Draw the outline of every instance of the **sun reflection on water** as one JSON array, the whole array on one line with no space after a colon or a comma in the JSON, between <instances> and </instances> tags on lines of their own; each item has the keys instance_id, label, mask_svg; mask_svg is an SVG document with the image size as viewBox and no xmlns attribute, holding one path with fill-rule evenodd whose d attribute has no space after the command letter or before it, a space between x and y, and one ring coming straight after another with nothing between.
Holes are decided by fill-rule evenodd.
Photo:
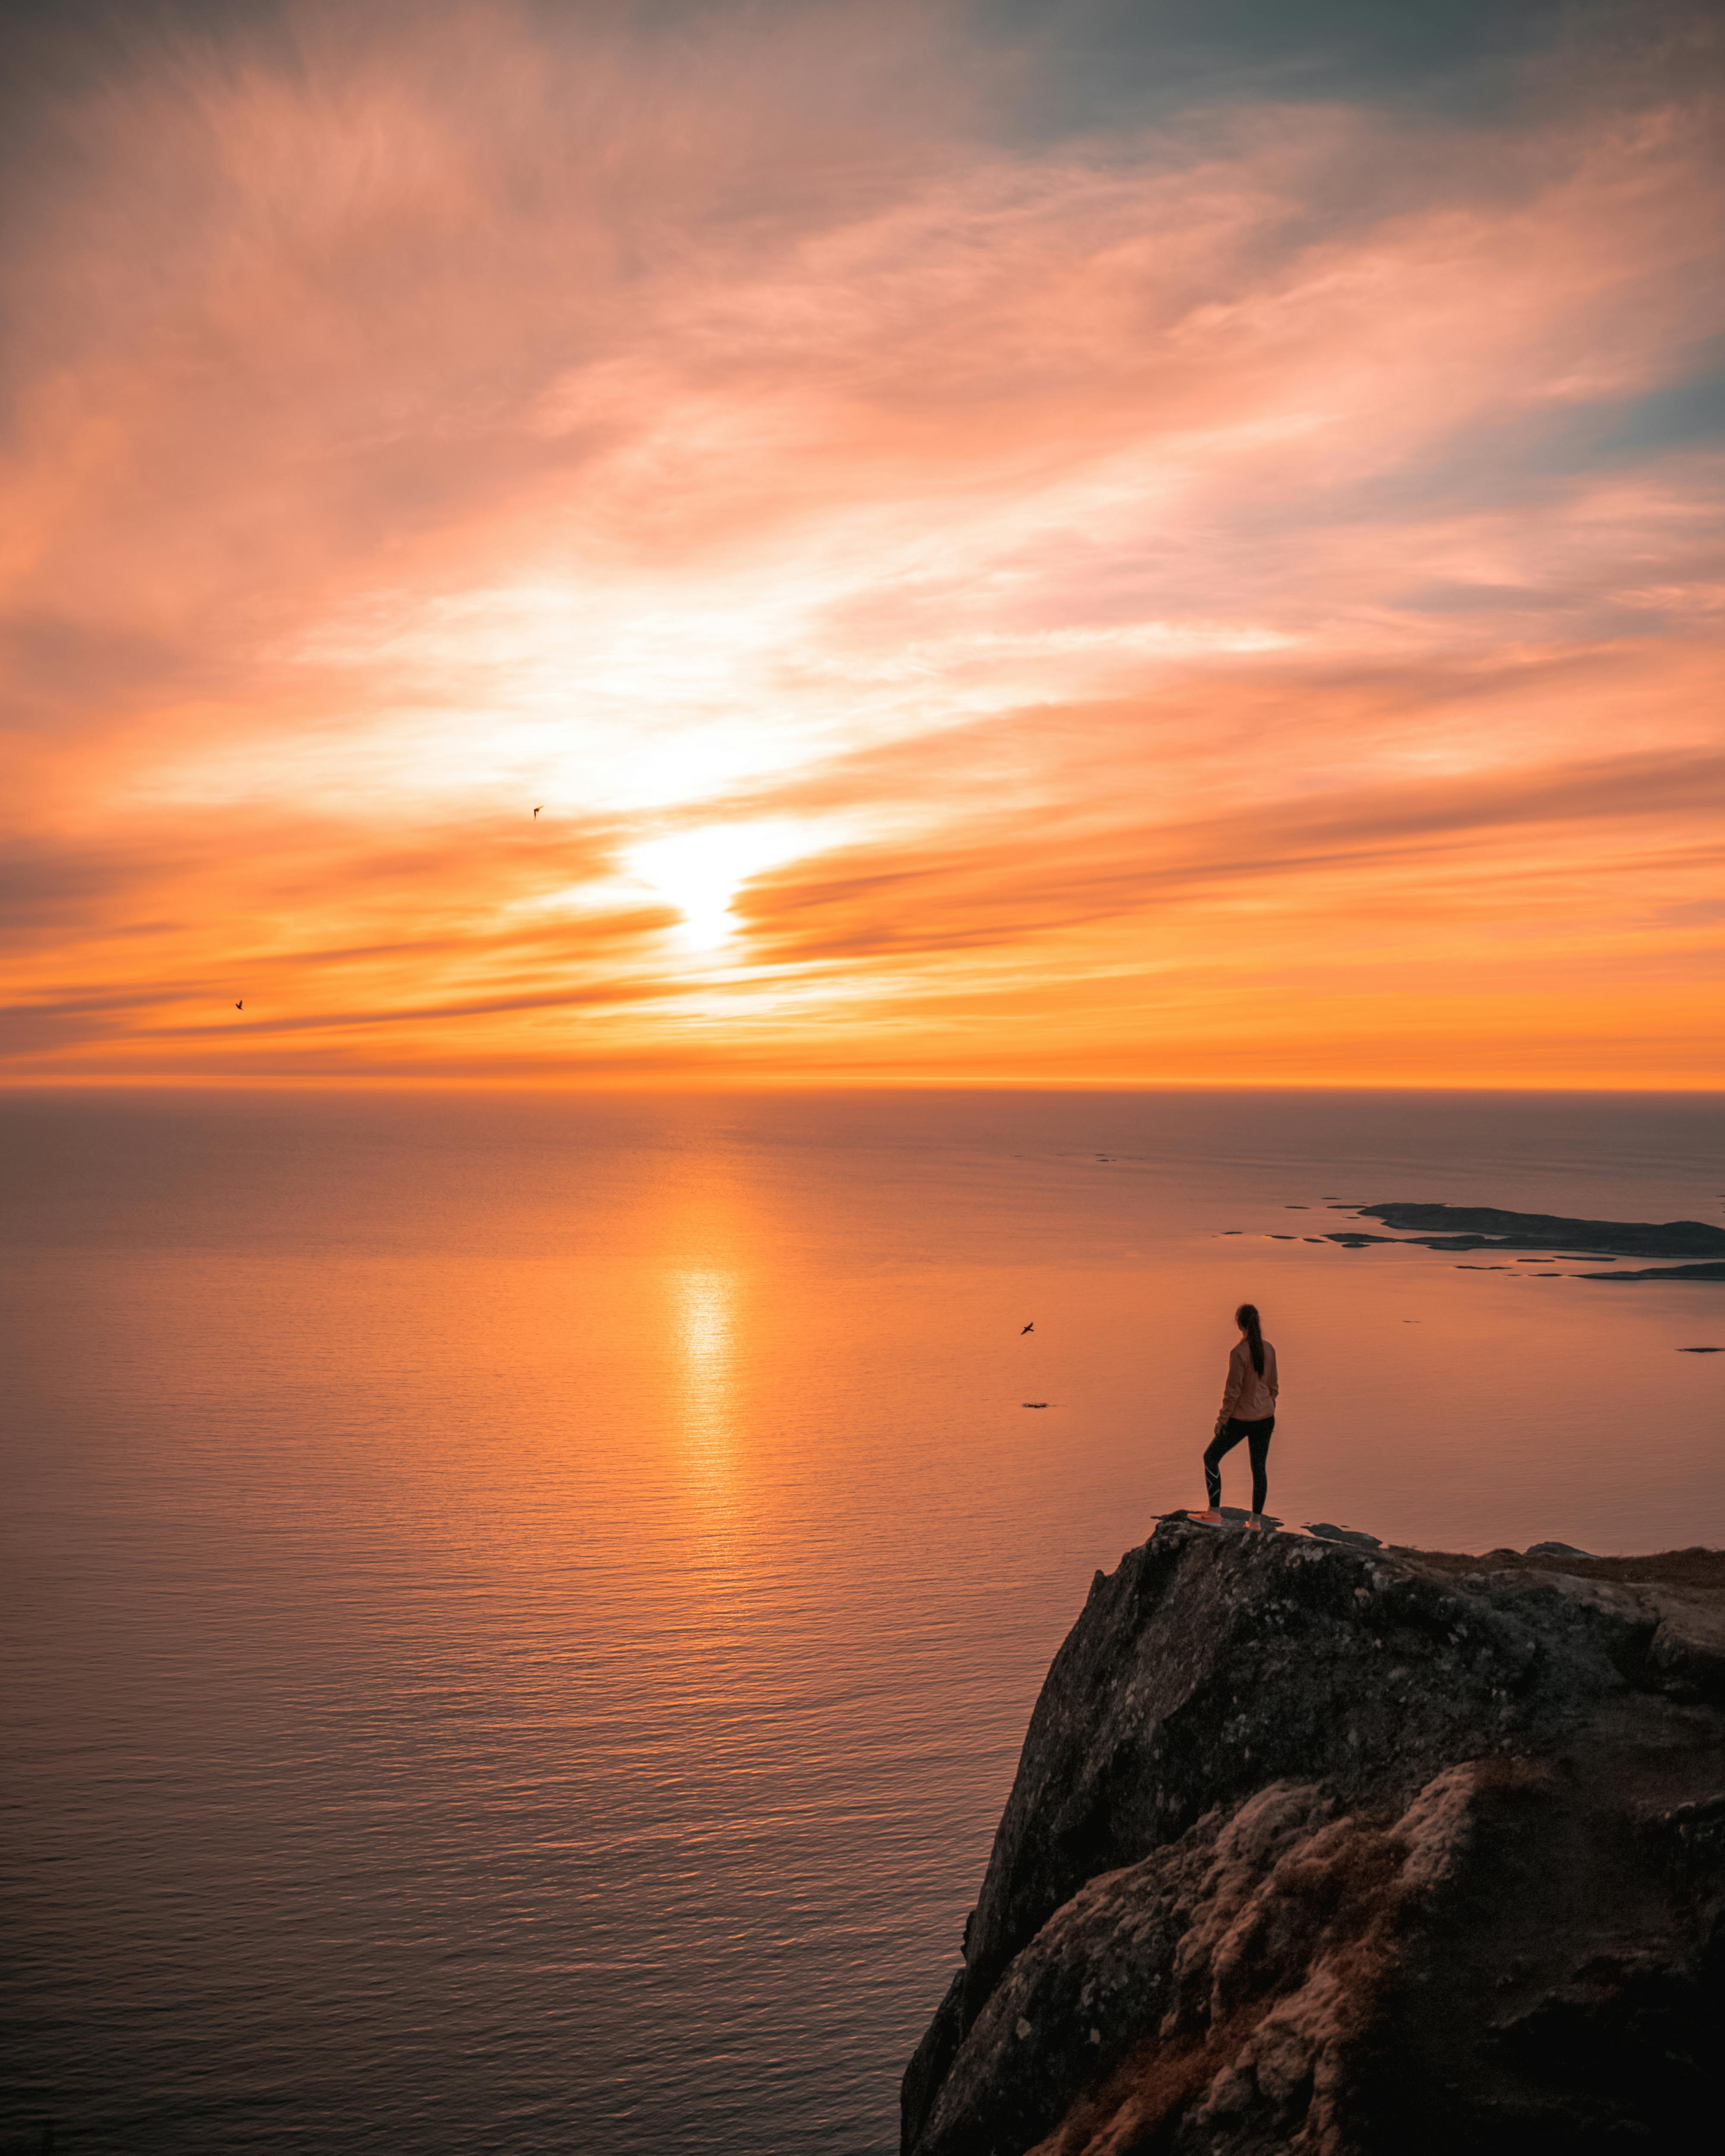
<instances>
[{"instance_id":1,"label":"sun reflection on water","mask_svg":"<svg viewBox=\"0 0 1725 2156\"><path fill-rule=\"evenodd\" d=\"M697 1502L710 1531L734 1523L738 1498L737 1430L735 1410L734 1333L737 1281L733 1272L691 1269L671 1276L675 1335L680 1366L684 1448L690 1493Z\"/></svg>"}]
</instances>

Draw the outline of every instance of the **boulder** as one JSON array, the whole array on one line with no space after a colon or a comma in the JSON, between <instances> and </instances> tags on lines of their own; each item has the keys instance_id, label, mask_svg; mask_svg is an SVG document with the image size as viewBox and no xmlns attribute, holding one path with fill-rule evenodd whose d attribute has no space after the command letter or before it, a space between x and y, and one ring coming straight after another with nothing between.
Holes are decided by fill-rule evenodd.
<instances>
[{"instance_id":1,"label":"boulder","mask_svg":"<svg viewBox=\"0 0 1725 2156\"><path fill-rule=\"evenodd\" d=\"M1716 2035L1725 1992L1725 1558L1698 1551L1644 1560L1502 1554L1483 1560L1271 1535L1220 1535L1173 1517L1094 1586L1042 1689L953 1981L904 2078L905 2156L1403 2156L1459 2148L1532 2156L1684 2143L1682 2121L1725 2093Z\"/></svg>"}]
</instances>

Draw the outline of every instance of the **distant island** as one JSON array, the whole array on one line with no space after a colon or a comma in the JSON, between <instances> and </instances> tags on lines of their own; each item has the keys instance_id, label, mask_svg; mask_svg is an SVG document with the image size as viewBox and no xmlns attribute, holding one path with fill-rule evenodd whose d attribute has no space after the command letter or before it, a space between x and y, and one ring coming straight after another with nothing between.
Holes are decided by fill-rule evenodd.
<instances>
[{"instance_id":1,"label":"distant island","mask_svg":"<svg viewBox=\"0 0 1725 2156\"><path fill-rule=\"evenodd\" d=\"M1701 1550L1599 1559L1553 1543L1475 1558L1327 1539L1217 1532L1175 1516L1094 1586L1042 1689L953 1980L903 2078L904 2156L1248 2156L1292 2147L1323 2156L1491 2156L1692 2145L1693 2121L1717 2114L1725 2082L1717 2035L1725 1995L1725 1553Z\"/></svg>"},{"instance_id":2,"label":"distant island","mask_svg":"<svg viewBox=\"0 0 1725 2156\"><path fill-rule=\"evenodd\" d=\"M1330 1231L1325 1240L1351 1248L1400 1242L1447 1251L1536 1252L1584 1260L1621 1256L1685 1260L1686 1263L1579 1276L1594 1280L1622 1281L1676 1279L1725 1280L1725 1229L1690 1219L1659 1224L1615 1222L1438 1204L1392 1203L1346 1209L1399 1232L1389 1236L1354 1230Z\"/></svg>"}]
</instances>

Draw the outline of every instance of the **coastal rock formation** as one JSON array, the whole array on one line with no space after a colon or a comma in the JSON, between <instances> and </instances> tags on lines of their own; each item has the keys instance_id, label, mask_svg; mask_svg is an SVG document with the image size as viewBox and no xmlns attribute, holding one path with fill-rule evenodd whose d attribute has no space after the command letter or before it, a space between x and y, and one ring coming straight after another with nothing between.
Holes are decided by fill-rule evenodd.
<instances>
[{"instance_id":1,"label":"coastal rock formation","mask_svg":"<svg viewBox=\"0 0 1725 2156\"><path fill-rule=\"evenodd\" d=\"M1623 1223L1522 1213L1494 1208L1398 1203L1355 1208L1358 1214L1399 1232L1391 1237L1355 1229L1328 1233L1322 1240L1352 1250L1400 1240L1447 1252L1542 1251L1575 1259L1628 1256L1683 1259L1689 1263L1579 1276L1591 1280L1725 1280L1725 1229L1702 1222Z\"/></svg>"},{"instance_id":2,"label":"coastal rock formation","mask_svg":"<svg viewBox=\"0 0 1725 2156\"><path fill-rule=\"evenodd\" d=\"M1640 1268L1608 1273L1593 1273L1579 1276L1587 1279L1616 1282L1645 1281L1725 1281L1725 1260L1716 1260L1650 1268Z\"/></svg>"},{"instance_id":3,"label":"coastal rock formation","mask_svg":"<svg viewBox=\"0 0 1725 2156\"><path fill-rule=\"evenodd\" d=\"M1643 1560L1496 1553L1487 1560L1208 1529L1176 1517L1095 1584L1043 1686L953 1983L904 2076L905 2156L1411 2156L1460 2148L1529 2156L1686 2144L1686 2121L1725 2097L1717 2033L1725 2002L1725 1556L1698 1550Z\"/></svg>"}]
</instances>

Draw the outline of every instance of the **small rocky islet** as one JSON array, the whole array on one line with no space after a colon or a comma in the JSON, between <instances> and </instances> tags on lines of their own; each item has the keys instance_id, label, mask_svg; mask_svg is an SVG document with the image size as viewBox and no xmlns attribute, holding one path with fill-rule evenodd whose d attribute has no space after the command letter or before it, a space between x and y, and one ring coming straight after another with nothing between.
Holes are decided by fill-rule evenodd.
<instances>
[{"instance_id":1,"label":"small rocky islet","mask_svg":"<svg viewBox=\"0 0 1725 2156\"><path fill-rule=\"evenodd\" d=\"M1388 1235L1354 1229L1328 1231L1324 1240L1351 1250L1385 1244L1411 1244L1447 1252L1538 1252L1582 1262L1628 1256L1678 1262L1578 1276L1602 1281L1702 1280L1725 1281L1725 1229L1687 1219L1662 1224L1603 1221L1513 1211L1497 1208L1398 1202L1345 1209L1394 1231Z\"/></svg>"},{"instance_id":2,"label":"small rocky islet","mask_svg":"<svg viewBox=\"0 0 1725 2156\"><path fill-rule=\"evenodd\" d=\"M1043 1686L952 1981L903 2078L904 2156L1542 2156L1686 2145L1725 2093L1717 2031L1725 2007L1725 1553L1697 1548L1645 1558L1594 1558L1555 1542L1478 1557L1384 1547L1363 1531L1317 1522L1310 1536L1228 1532L1174 1514L1093 1587Z\"/></svg>"}]
</instances>

